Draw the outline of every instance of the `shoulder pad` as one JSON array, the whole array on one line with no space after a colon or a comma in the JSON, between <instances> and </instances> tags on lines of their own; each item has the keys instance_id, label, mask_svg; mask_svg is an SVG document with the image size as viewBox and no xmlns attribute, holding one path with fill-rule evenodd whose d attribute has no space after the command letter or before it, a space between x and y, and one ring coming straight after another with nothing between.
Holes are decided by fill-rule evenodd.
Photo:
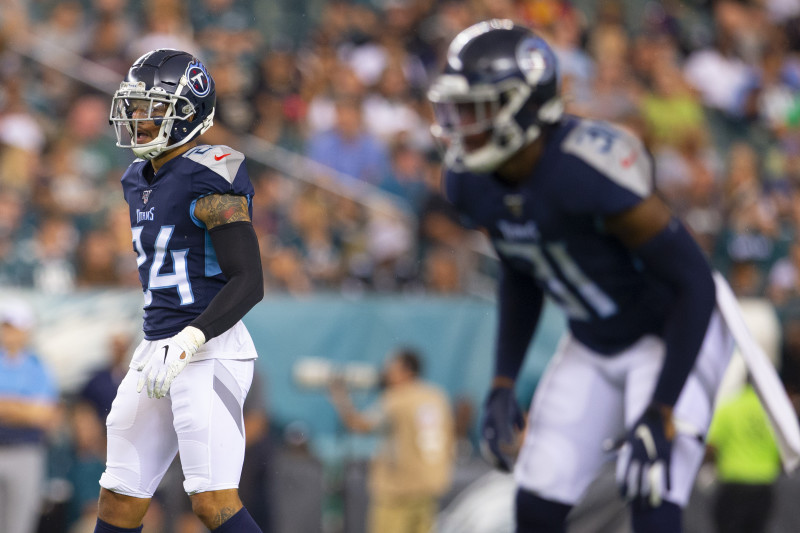
<instances>
[{"instance_id":1,"label":"shoulder pad","mask_svg":"<svg viewBox=\"0 0 800 533\"><path fill-rule=\"evenodd\" d=\"M653 190L653 165L650 157L640 140L624 129L606 122L583 120L565 137L561 147L564 153L573 155L616 183L641 197L649 196Z\"/></svg>"},{"instance_id":2,"label":"shoulder pad","mask_svg":"<svg viewBox=\"0 0 800 533\"><path fill-rule=\"evenodd\" d=\"M200 145L186 152L182 157L189 159L205 167L219 175L225 179L231 184L234 180L241 165L245 158L242 153L224 145Z\"/></svg>"}]
</instances>

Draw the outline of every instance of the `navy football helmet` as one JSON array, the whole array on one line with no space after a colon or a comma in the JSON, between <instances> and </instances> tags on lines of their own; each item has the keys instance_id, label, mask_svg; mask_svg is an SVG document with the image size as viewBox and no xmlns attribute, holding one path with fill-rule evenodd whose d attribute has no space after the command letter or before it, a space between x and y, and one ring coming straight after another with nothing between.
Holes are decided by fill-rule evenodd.
<instances>
[{"instance_id":1,"label":"navy football helmet","mask_svg":"<svg viewBox=\"0 0 800 533\"><path fill-rule=\"evenodd\" d=\"M490 172L495 170L513 154L539 137L544 125L559 122L564 108L559 92L556 56L545 41L526 28L516 25L511 20L493 19L478 23L464 30L455 37L448 49L446 67L429 88L428 97L434 107L436 121L431 132L445 147L444 162L450 168L475 172Z\"/></svg>"},{"instance_id":2,"label":"navy football helmet","mask_svg":"<svg viewBox=\"0 0 800 533\"><path fill-rule=\"evenodd\" d=\"M134 62L113 98L109 122L114 126L119 147L131 148L138 157L151 159L164 152L185 144L203 133L212 126L216 99L214 82L203 63L189 53L171 49L158 49L145 54ZM160 127L158 135L152 139L146 137L140 143L139 124L150 120Z\"/></svg>"}]
</instances>

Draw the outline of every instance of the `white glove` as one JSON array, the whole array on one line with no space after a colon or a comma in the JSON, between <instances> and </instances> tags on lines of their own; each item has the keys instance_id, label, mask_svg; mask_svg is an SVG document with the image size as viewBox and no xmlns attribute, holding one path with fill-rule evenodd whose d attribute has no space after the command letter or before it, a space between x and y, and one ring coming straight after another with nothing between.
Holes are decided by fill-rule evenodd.
<instances>
[{"instance_id":1,"label":"white glove","mask_svg":"<svg viewBox=\"0 0 800 533\"><path fill-rule=\"evenodd\" d=\"M162 398L167 394L174 379L188 364L195 353L205 341L205 336L199 329L192 326L187 326L177 334L170 338L161 340L146 364L142 363L137 369L140 373L136 392L141 392L146 382L148 398Z\"/></svg>"}]
</instances>

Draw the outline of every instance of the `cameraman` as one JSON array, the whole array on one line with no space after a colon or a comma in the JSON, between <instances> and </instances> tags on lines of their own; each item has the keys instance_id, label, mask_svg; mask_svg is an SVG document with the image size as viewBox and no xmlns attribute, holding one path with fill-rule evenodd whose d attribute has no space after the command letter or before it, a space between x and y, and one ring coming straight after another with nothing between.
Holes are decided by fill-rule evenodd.
<instances>
[{"instance_id":1,"label":"cameraman","mask_svg":"<svg viewBox=\"0 0 800 533\"><path fill-rule=\"evenodd\" d=\"M354 408L343 380L335 380L330 387L331 400L345 426L351 431L363 433L379 431L382 435L380 450L370 464L369 487L370 506L368 521L370 533L429 533L433 530L438 509L438 500L450 487L454 455L454 425L451 407L445 392L440 388L420 379L421 363L419 355L411 349L399 349L391 354L384 367L383 381L385 386L376 408L362 413Z\"/></svg>"}]
</instances>

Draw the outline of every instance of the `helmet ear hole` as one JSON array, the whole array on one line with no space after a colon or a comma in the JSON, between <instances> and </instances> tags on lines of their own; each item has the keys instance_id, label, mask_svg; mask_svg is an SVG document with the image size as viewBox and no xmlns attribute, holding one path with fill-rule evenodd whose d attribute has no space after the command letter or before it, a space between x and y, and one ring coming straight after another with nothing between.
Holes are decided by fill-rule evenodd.
<instances>
[{"instance_id":1,"label":"helmet ear hole","mask_svg":"<svg viewBox=\"0 0 800 533\"><path fill-rule=\"evenodd\" d=\"M509 102L510 100L510 96L508 91L504 91L500 93L499 98L499 104L501 107L505 107Z\"/></svg>"},{"instance_id":2,"label":"helmet ear hole","mask_svg":"<svg viewBox=\"0 0 800 533\"><path fill-rule=\"evenodd\" d=\"M496 141L498 145L502 147L506 147L510 145L513 141L513 134L508 131L504 131L499 133L496 137Z\"/></svg>"}]
</instances>

